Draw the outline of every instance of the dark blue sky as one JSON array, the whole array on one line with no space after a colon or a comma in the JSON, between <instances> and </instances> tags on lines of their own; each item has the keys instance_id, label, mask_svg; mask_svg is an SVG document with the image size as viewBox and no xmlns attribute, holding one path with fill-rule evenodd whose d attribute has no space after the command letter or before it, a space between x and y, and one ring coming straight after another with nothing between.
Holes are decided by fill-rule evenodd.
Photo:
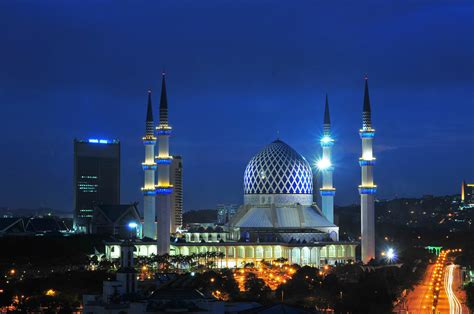
<instances>
[{"instance_id":1,"label":"dark blue sky","mask_svg":"<svg viewBox=\"0 0 474 314\"><path fill-rule=\"evenodd\" d=\"M332 123L337 141L334 152L335 163L336 205L358 202L360 140L358 136L363 98L363 73L368 72L376 139L375 151L378 161L375 172L380 198L458 193L463 177L474 182L474 35L474 7L472 1L340 1L298 1L291 4L287 1L0 1L0 140L0 206L72 209L72 184L73 138L103 137L120 139L122 143L122 202L141 201L143 147L141 141L144 130L147 87L154 89L154 103L158 104L160 71L164 67L167 72L171 124L174 128L171 151L184 157L185 210L212 207L221 202L242 202L242 176L247 161L264 145L278 136L310 160L320 153L317 140L321 130L324 94L329 93Z\"/></svg>"}]
</instances>

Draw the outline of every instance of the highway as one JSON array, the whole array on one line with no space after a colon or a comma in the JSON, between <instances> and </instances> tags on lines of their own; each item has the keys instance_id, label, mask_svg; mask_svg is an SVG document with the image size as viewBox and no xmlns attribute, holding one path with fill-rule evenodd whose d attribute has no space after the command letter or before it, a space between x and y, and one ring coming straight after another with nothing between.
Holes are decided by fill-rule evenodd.
<instances>
[{"instance_id":1,"label":"highway","mask_svg":"<svg viewBox=\"0 0 474 314\"><path fill-rule=\"evenodd\" d=\"M449 304L449 314L462 314L462 305L458 298L453 290L454 271L456 267L455 265L450 265L446 267L446 270L444 278L444 286L447 296Z\"/></svg>"},{"instance_id":2,"label":"highway","mask_svg":"<svg viewBox=\"0 0 474 314\"><path fill-rule=\"evenodd\" d=\"M461 302L465 297L464 292L461 287L462 283L460 268L455 264L446 265L446 259L452 260L446 256L450 253L450 249L441 253L436 263L428 266L425 273L424 279L419 284L415 286L413 291L408 293L394 309L394 313L415 313L428 314L438 313L442 314L446 313L453 314L468 314L470 313L466 305Z\"/></svg>"},{"instance_id":3,"label":"highway","mask_svg":"<svg viewBox=\"0 0 474 314\"><path fill-rule=\"evenodd\" d=\"M404 301L399 304L395 309L395 313L409 313L432 314L432 294L430 288L430 283L432 275L434 269L434 265L429 265L426 270L424 278L421 283L416 286L413 291L409 292Z\"/></svg>"}]
</instances>

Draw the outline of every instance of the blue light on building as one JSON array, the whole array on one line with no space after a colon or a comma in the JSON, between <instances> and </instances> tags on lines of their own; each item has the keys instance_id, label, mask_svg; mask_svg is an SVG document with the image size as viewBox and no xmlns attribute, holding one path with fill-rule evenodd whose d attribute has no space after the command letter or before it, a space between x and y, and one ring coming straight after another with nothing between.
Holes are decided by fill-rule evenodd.
<instances>
[{"instance_id":1,"label":"blue light on building","mask_svg":"<svg viewBox=\"0 0 474 314\"><path fill-rule=\"evenodd\" d=\"M171 194L173 190L173 188L171 187L158 187L160 188L156 188L156 193L159 194Z\"/></svg>"},{"instance_id":2,"label":"blue light on building","mask_svg":"<svg viewBox=\"0 0 474 314\"><path fill-rule=\"evenodd\" d=\"M320 190L320 195L323 196L334 196L335 194L335 190Z\"/></svg>"},{"instance_id":3,"label":"blue light on building","mask_svg":"<svg viewBox=\"0 0 474 314\"><path fill-rule=\"evenodd\" d=\"M359 193L362 194L375 194L377 190L377 187L375 186L359 186Z\"/></svg>"},{"instance_id":4,"label":"blue light on building","mask_svg":"<svg viewBox=\"0 0 474 314\"><path fill-rule=\"evenodd\" d=\"M171 164L171 159L169 158L157 158L156 161L157 164Z\"/></svg>"},{"instance_id":5,"label":"blue light on building","mask_svg":"<svg viewBox=\"0 0 474 314\"><path fill-rule=\"evenodd\" d=\"M360 166L371 166L375 165L375 158L370 160L366 159L359 159L359 162Z\"/></svg>"},{"instance_id":6,"label":"blue light on building","mask_svg":"<svg viewBox=\"0 0 474 314\"><path fill-rule=\"evenodd\" d=\"M159 129L155 132L159 135L169 135L171 134L171 130L169 129Z\"/></svg>"},{"instance_id":7,"label":"blue light on building","mask_svg":"<svg viewBox=\"0 0 474 314\"><path fill-rule=\"evenodd\" d=\"M375 130L371 129L373 130L361 130L360 133L360 137L363 138L373 138L375 135Z\"/></svg>"},{"instance_id":8,"label":"blue light on building","mask_svg":"<svg viewBox=\"0 0 474 314\"><path fill-rule=\"evenodd\" d=\"M154 145L156 144L156 140L151 140L147 139L143 141L144 145Z\"/></svg>"},{"instance_id":9,"label":"blue light on building","mask_svg":"<svg viewBox=\"0 0 474 314\"><path fill-rule=\"evenodd\" d=\"M157 169L157 165L155 164L142 164L143 170L155 170Z\"/></svg>"},{"instance_id":10,"label":"blue light on building","mask_svg":"<svg viewBox=\"0 0 474 314\"><path fill-rule=\"evenodd\" d=\"M114 142L106 139L100 139L90 138L92 139L88 139L89 144L90 143L101 144L108 144Z\"/></svg>"}]
</instances>

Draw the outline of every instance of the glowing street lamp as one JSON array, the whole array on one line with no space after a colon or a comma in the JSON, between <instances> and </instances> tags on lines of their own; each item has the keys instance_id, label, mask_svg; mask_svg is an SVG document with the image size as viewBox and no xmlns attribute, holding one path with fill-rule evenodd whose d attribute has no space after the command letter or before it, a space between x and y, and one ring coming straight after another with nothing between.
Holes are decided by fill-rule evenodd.
<instances>
[{"instance_id":1,"label":"glowing street lamp","mask_svg":"<svg viewBox=\"0 0 474 314\"><path fill-rule=\"evenodd\" d=\"M396 254L393 248L389 248L386 253L386 258L388 262L391 262L395 260L396 258Z\"/></svg>"}]
</instances>

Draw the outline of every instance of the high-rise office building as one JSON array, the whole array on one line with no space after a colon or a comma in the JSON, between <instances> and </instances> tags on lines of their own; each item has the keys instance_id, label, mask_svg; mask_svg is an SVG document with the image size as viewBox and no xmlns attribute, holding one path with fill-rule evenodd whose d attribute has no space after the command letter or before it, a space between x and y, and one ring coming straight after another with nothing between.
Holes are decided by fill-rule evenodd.
<instances>
[{"instance_id":1,"label":"high-rise office building","mask_svg":"<svg viewBox=\"0 0 474 314\"><path fill-rule=\"evenodd\" d=\"M170 177L171 185L174 186L171 198L171 233L175 233L178 228L182 226L183 202L183 173L182 156L173 156L170 172Z\"/></svg>"},{"instance_id":2,"label":"high-rise office building","mask_svg":"<svg viewBox=\"0 0 474 314\"><path fill-rule=\"evenodd\" d=\"M474 204L474 184L470 183L466 183L463 179L462 183L461 192L461 201L466 205L470 205Z\"/></svg>"},{"instance_id":3,"label":"high-rise office building","mask_svg":"<svg viewBox=\"0 0 474 314\"><path fill-rule=\"evenodd\" d=\"M93 217L94 205L99 204L120 204L120 144L118 140L93 139L83 140L74 139L74 174L73 178L74 194L74 228L79 232L89 232L90 220Z\"/></svg>"}]
</instances>

